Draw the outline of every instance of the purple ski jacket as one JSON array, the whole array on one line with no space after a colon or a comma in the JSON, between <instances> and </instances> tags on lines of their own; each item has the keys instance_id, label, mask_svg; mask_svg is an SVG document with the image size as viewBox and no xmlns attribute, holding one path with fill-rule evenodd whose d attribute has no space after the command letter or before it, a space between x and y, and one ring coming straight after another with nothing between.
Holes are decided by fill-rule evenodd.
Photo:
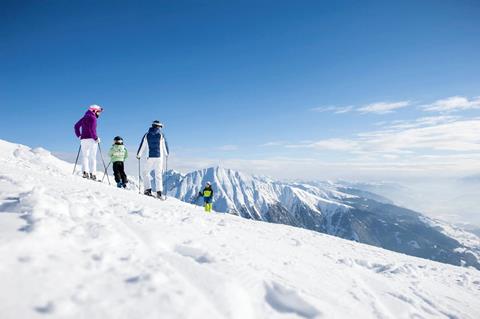
<instances>
[{"instance_id":1,"label":"purple ski jacket","mask_svg":"<svg viewBox=\"0 0 480 319\"><path fill-rule=\"evenodd\" d=\"M88 110L82 118L76 123L74 127L76 136L81 138L82 139L92 139L97 140L98 138L96 129L97 127L97 118L93 111Z\"/></svg>"}]
</instances>

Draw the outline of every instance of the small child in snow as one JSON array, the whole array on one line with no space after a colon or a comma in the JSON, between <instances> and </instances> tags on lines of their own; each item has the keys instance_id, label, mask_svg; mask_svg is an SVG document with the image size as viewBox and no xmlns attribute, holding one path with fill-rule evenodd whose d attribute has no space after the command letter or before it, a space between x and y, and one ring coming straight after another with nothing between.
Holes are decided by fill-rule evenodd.
<instances>
[{"instance_id":1,"label":"small child in snow","mask_svg":"<svg viewBox=\"0 0 480 319\"><path fill-rule=\"evenodd\" d=\"M116 183L118 188L126 188L126 184L128 183L127 177L124 170L124 162L128 156L128 152L123 143L123 139L119 136L114 137L114 143L108 153L111 158L111 162L113 163L113 170Z\"/></svg>"},{"instance_id":2,"label":"small child in snow","mask_svg":"<svg viewBox=\"0 0 480 319\"><path fill-rule=\"evenodd\" d=\"M205 187L202 192L201 190L199 193L199 197L203 197L204 203L205 212L211 212L213 204L213 190L210 182L207 182Z\"/></svg>"}]
</instances>

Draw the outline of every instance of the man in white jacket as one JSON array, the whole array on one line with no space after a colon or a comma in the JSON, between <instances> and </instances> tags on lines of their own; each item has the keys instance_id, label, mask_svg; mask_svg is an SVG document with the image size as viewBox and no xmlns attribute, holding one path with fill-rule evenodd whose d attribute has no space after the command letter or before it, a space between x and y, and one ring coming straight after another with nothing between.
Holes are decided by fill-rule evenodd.
<instances>
[{"instance_id":1,"label":"man in white jacket","mask_svg":"<svg viewBox=\"0 0 480 319\"><path fill-rule=\"evenodd\" d=\"M152 187L151 174L154 173L154 175L157 197L161 198L163 190L163 176L165 169L166 160L169 154L168 144L167 143L165 137L161 131L162 125L158 120L153 121L152 125L148 132L143 137L137 152L137 159L140 159L147 148L148 148L148 155L146 165L144 171L144 195L152 196Z\"/></svg>"}]
</instances>

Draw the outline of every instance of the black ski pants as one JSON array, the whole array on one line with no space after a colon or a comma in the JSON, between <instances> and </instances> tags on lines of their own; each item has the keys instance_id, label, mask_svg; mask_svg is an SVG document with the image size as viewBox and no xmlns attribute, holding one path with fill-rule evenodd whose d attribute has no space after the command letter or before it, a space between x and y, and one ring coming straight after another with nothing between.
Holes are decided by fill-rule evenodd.
<instances>
[{"instance_id":1,"label":"black ski pants","mask_svg":"<svg viewBox=\"0 0 480 319\"><path fill-rule=\"evenodd\" d=\"M115 180L117 183L121 182L124 184L126 184L128 182L127 177L124 170L124 162L122 161L117 161L113 163L113 169Z\"/></svg>"}]
</instances>

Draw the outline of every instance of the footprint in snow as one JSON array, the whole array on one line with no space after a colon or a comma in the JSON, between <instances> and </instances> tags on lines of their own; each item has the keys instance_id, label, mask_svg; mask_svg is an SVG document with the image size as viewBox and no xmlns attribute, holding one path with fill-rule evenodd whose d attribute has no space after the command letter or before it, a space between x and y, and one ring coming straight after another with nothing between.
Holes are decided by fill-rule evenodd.
<instances>
[{"instance_id":1,"label":"footprint in snow","mask_svg":"<svg viewBox=\"0 0 480 319\"><path fill-rule=\"evenodd\" d=\"M16 211L16 210L19 205L20 201L20 197L8 197L1 200L0 201L0 212L8 212L12 211L12 212Z\"/></svg>"},{"instance_id":2,"label":"footprint in snow","mask_svg":"<svg viewBox=\"0 0 480 319\"><path fill-rule=\"evenodd\" d=\"M291 238L292 245L296 247L301 246L301 242L298 240L294 238Z\"/></svg>"},{"instance_id":3,"label":"footprint in snow","mask_svg":"<svg viewBox=\"0 0 480 319\"><path fill-rule=\"evenodd\" d=\"M144 281L149 281L150 279L150 275L148 274L142 274L144 275L139 275L130 277L124 280L128 284L135 284Z\"/></svg>"},{"instance_id":4,"label":"footprint in snow","mask_svg":"<svg viewBox=\"0 0 480 319\"><path fill-rule=\"evenodd\" d=\"M35 221L32 217L32 215L27 213L20 216L20 218L24 220L25 221L25 225L19 228L18 231L28 233L34 232L33 231L35 227Z\"/></svg>"},{"instance_id":5,"label":"footprint in snow","mask_svg":"<svg viewBox=\"0 0 480 319\"><path fill-rule=\"evenodd\" d=\"M101 262L103 259L103 255L101 254L92 254L91 256L92 260L99 262Z\"/></svg>"},{"instance_id":6,"label":"footprint in snow","mask_svg":"<svg viewBox=\"0 0 480 319\"><path fill-rule=\"evenodd\" d=\"M132 215L137 215L141 217L146 217L144 209L136 209L138 210L133 210L128 213Z\"/></svg>"},{"instance_id":7,"label":"footprint in snow","mask_svg":"<svg viewBox=\"0 0 480 319\"><path fill-rule=\"evenodd\" d=\"M265 299L270 306L277 311L281 313L292 313L304 318L316 318L320 317L321 313L315 307L311 305L298 295L296 291L288 289L273 281L272 284L265 284L266 292Z\"/></svg>"},{"instance_id":8,"label":"footprint in snow","mask_svg":"<svg viewBox=\"0 0 480 319\"><path fill-rule=\"evenodd\" d=\"M23 263L28 263L32 261L32 258L29 256L18 256L17 258L18 262Z\"/></svg>"},{"instance_id":9,"label":"footprint in snow","mask_svg":"<svg viewBox=\"0 0 480 319\"><path fill-rule=\"evenodd\" d=\"M51 302L49 302L44 305L40 306L38 306L34 307L34 310L39 313L42 314L48 314L53 313L54 309L54 304Z\"/></svg>"},{"instance_id":10,"label":"footprint in snow","mask_svg":"<svg viewBox=\"0 0 480 319\"><path fill-rule=\"evenodd\" d=\"M185 257L188 257L193 259L197 262L201 264L208 263L212 263L215 261L213 257L206 252L201 249L189 246L182 245L178 245L175 247L175 251L179 254Z\"/></svg>"}]
</instances>

